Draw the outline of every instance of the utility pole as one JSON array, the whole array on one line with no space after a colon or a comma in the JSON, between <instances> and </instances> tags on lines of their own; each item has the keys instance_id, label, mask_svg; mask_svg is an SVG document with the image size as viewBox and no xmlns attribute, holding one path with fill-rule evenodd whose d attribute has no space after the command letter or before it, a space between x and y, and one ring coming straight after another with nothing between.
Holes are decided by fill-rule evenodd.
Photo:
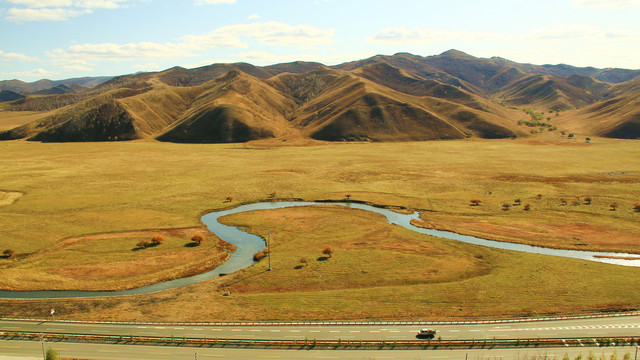
<instances>
[{"instance_id":1,"label":"utility pole","mask_svg":"<svg viewBox=\"0 0 640 360\"><path fill-rule=\"evenodd\" d=\"M268 236L267 240L268 250L268 267L267 271L271 271L272 270L271 263L271 254L270 241L271 237L270 233L270 229L268 227Z\"/></svg>"},{"instance_id":2,"label":"utility pole","mask_svg":"<svg viewBox=\"0 0 640 360\"><path fill-rule=\"evenodd\" d=\"M40 338L42 346L43 360L46 360L45 348L44 344L45 340L44 335L41 335L41 338Z\"/></svg>"}]
</instances>

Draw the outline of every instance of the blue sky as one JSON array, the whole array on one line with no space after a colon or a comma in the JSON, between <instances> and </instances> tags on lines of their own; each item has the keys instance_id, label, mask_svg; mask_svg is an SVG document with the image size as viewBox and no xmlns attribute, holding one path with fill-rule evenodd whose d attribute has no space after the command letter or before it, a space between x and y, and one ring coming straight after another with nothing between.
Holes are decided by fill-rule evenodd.
<instances>
[{"instance_id":1,"label":"blue sky","mask_svg":"<svg viewBox=\"0 0 640 360\"><path fill-rule=\"evenodd\" d=\"M0 0L0 80L15 79L33 81L44 78L57 79L86 76L119 75L138 72L163 70L177 65L189 68L220 62L248 62L258 66L298 60L317 61L329 65L366 58L378 54L391 55L398 52L408 52L423 56L435 55L450 49L457 49L478 57L497 56L520 62L539 64L568 64L577 66L614 67L640 69L640 0L540 0L536 1L500 0L395 0L389 1L363 0L35 0Z\"/></svg>"}]
</instances>

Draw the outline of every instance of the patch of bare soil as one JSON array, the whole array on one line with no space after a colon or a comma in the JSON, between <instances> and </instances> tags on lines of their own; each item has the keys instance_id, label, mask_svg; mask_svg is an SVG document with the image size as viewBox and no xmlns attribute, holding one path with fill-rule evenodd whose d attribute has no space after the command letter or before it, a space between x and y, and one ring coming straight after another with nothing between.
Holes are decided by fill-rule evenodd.
<instances>
[{"instance_id":1,"label":"patch of bare soil","mask_svg":"<svg viewBox=\"0 0 640 360\"><path fill-rule=\"evenodd\" d=\"M19 192L1 191L0 192L0 206L4 206L13 204L17 199L23 196L23 194Z\"/></svg>"}]
</instances>

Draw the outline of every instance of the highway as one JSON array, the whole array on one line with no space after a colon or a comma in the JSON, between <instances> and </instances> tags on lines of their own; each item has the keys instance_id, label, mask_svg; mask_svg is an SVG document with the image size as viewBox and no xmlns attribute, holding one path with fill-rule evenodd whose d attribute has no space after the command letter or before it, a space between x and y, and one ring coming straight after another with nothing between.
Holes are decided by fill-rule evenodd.
<instances>
[{"instance_id":1,"label":"highway","mask_svg":"<svg viewBox=\"0 0 640 360\"><path fill-rule=\"evenodd\" d=\"M57 350L61 356L69 358L105 360L109 359L130 360L148 359L161 360L246 359L260 360L271 359L332 359L336 360L359 359L373 360L378 359L412 359L429 360L433 359L470 360L505 360L530 359L543 360L547 359L560 360L567 353L572 360L580 353L585 359L591 351L599 358L603 354L605 359L610 359L612 354L616 352L618 359L622 359L624 354L629 353L633 360L636 347L620 347L598 348L582 347L542 349L444 350L281 350L247 349L203 348L160 346L104 345L99 344L45 343L45 348L50 347ZM42 343L34 341L0 341L0 360L42 360Z\"/></svg>"},{"instance_id":2,"label":"highway","mask_svg":"<svg viewBox=\"0 0 640 360\"><path fill-rule=\"evenodd\" d=\"M174 337L178 338L261 339L277 339L298 340L302 339L343 340L415 340L417 331L422 326L410 325L275 325L192 325L110 324L74 323L43 321L14 321L0 320L0 331L8 332L17 331L76 334L105 335ZM510 323L500 323L465 325L423 325L437 330L436 338L456 340L467 339L568 338L610 337L621 336L640 336L640 316L613 317Z\"/></svg>"}]
</instances>

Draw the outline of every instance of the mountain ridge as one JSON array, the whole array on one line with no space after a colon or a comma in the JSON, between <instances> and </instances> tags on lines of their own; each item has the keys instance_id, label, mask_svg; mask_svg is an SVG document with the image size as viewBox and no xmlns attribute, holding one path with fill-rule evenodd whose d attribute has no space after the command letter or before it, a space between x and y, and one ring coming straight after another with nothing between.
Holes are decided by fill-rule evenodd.
<instances>
[{"instance_id":1,"label":"mountain ridge","mask_svg":"<svg viewBox=\"0 0 640 360\"><path fill-rule=\"evenodd\" d=\"M101 79L80 78L84 84L67 82L29 93L6 93L8 100L1 104L1 111L55 111L51 115L0 133L0 140L25 139L36 141L115 141L148 138L162 141L203 143L236 142L296 136L325 141L413 141L467 138L505 138L528 135L539 131L521 126L539 123L523 121L524 113L513 108L531 108L541 112L574 111L578 124L558 120L558 125L590 131L595 135L635 139L640 137L640 106L633 101L640 93L640 70L581 68L564 65L541 65L521 64L497 57L479 58L453 49L438 55L424 57L407 53L375 56L332 66L302 61L262 66L245 63L214 64L192 69L176 67L156 72L148 72ZM549 130L557 127L547 124Z\"/></svg>"}]
</instances>

